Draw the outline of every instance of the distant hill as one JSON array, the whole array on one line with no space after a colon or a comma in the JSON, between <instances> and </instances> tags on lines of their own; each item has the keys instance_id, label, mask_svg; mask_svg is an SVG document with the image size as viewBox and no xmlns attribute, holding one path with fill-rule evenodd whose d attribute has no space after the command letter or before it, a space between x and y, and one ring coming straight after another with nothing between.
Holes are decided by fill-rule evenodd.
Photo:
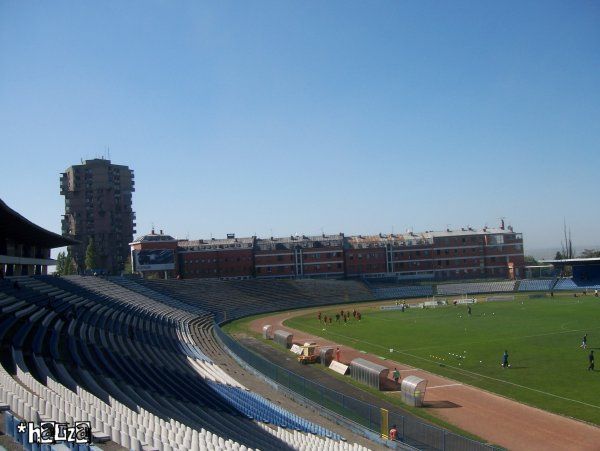
<instances>
[{"instance_id":1,"label":"distant hill","mask_svg":"<svg viewBox=\"0 0 600 451\"><path fill-rule=\"evenodd\" d=\"M525 255L530 255L534 257L539 260L548 259L553 259L555 256L557 251L561 251L560 247L549 247L545 248L525 248ZM600 249L600 244L591 244L589 245L574 245L576 254L578 254L585 249Z\"/></svg>"}]
</instances>

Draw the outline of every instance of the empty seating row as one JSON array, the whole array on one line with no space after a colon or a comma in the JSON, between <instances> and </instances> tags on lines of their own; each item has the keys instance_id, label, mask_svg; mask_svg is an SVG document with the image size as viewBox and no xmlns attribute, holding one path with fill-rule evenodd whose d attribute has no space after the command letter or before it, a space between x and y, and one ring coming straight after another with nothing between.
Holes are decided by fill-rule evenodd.
<instances>
[{"instance_id":1,"label":"empty seating row","mask_svg":"<svg viewBox=\"0 0 600 451\"><path fill-rule=\"evenodd\" d=\"M459 295L466 294L485 293L508 292L514 291L516 282L514 281L497 281L493 282L484 282L462 283L443 284L437 285L437 293L440 295Z\"/></svg>"},{"instance_id":2,"label":"empty seating row","mask_svg":"<svg viewBox=\"0 0 600 451\"><path fill-rule=\"evenodd\" d=\"M128 449L138 450L143 448L167 450L176 449L221 449L244 450L248 448L231 440L226 440L204 429L194 430L176 421L167 422L142 409L138 412L132 410L113 399L108 404L81 389L76 393L70 391L59 383L50 379L47 386L40 383L29 374L20 370L15 381L0 365L0 402L10 405L17 417L34 422L54 420L71 424L76 420L91 422L93 436L96 440L105 441L110 440Z\"/></svg>"},{"instance_id":3,"label":"empty seating row","mask_svg":"<svg viewBox=\"0 0 600 451\"><path fill-rule=\"evenodd\" d=\"M275 432L276 436L286 443L301 451L310 450L350 451L365 451L369 449L355 443L354 444L338 441L328 438L324 439L310 434L304 434L297 431L291 431L280 427L276 427ZM265 429L270 429L271 427L265 424L260 425Z\"/></svg>"},{"instance_id":4,"label":"empty seating row","mask_svg":"<svg viewBox=\"0 0 600 451\"><path fill-rule=\"evenodd\" d=\"M555 279L524 279L519 282L518 291L548 291L552 289L555 281Z\"/></svg>"},{"instance_id":5,"label":"empty seating row","mask_svg":"<svg viewBox=\"0 0 600 451\"><path fill-rule=\"evenodd\" d=\"M600 281L576 281L571 278L559 278L554 288L555 290L559 290L563 291L568 290L575 290L579 291L584 290L600 290Z\"/></svg>"},{"instance_id":6,"label":"empty seating row","mask_svg":"<svg viewBox=\"0 0 600 451\"><path fill-rule=\"evenodd\" d=\"M193 279L187 280L165 280L125 279L121 278L114 281L133 290L142 292L133 285L139 285L172 298L176 298L186 303L206 310L216 315L218 319L231 319L253 314L316 305L323 305L344 302L368 301L375 297L363 283L356 281L322 280L256 280L228 281Z\"/></svg>"},{"instance_id":7,"label":"empty seating row","mask_svg":"<svg viewBox=\"0 0 600 451\"><path fill-rule=\"evenodd\" d=\"M279 407L268 401L258 394L243 390L238 387L234 387L221 384L217 382L209 382L214 389L218 392L233 406L249 417L264 422L287 428L308 432L313 434L326 436L335 440L341 440L340 436L318 425L308 421Z\"/></svg>"},{"instance_id":8,"label":"empty seating row","mask_svg":"<svg viewBox=\"0 0 600 451\"><path fill-rule=\"evenodd\" d=\"M90 305L75 318L59 317L38 329L44 330L43 336L51 338L42 340L39 356L25 346L25 354L15 348L15 337L8 334L2 344L2 356L13 355L8 367L16 367L35 376L40 382L45 383L50 379L59 381L72 392L81 386L97 394L99 398L108 400L111 396L134 411L144 409L154 413L164 419L170 418L195 429L203 427L224 438L252 447L263 448L271 446L278 447L283 446L273 437L266 437L254 422L242 416L215 393L189 364L185 354L175 352L163 343L161 338L172 338L175 334L168 332L174 328L164 317L162 322L156 317L129 337L127 325L133 317L147 316L140 311L128 316L111 304L111 300L105 297L103 305ZM23 283L14 295L32 297L35 293ZM14 329L17 333L21 326L27 326L27 319L21 319ZM84 323L91 329L89 334L79 331ZM160 330L157 335L145 333Z\"/></svg>"},{"instance_id":9,"label":"empty seating row","mask_svg":"<svg viewBox=\"0 0 600 451\"><path fill-rule=\"evenodd\" d=\"M371 289L377 299L409 298L410 297L421 297L432 296L434 293L433 286L429 285L419 285L415 286L401 286L375 287Z\"/></svg>"},{"instance_id":10,"label":"empty seating row","mask_svg":"<svg viewBox=\"0 0 600 451\"><path fill-rule=\"evenodd\" d=\"M21 393L29 402L29 410L23 408L15 398L10 400L21 417L34 414L69 419L90 418L98 437L105 436L128 448L177 449L286 449L287 445L278 438L280 428L262 428L255 420L256 416L243 405L232 403L232 390L236 393L235 399L251 400L260 413L268 412L268 402L252 394L213 363L199 346L197 331L208 329L213 322L203 309L150 291L143 295L102 279L87 277L60 278L39 276L20 280L19 289L3 283L0 290L0 345L2 349L1 364L15 374L21 385L29 388L39 399ZM270 416L262 418L269 422L337 438L332 432L284 411L270 410ZM299 449L312 440L321 448L324 442L315 438L294 442L291 448ZM104 405L105 415L100 409L89 405ZM40 410L42 392L46 397Z\"/></svg>"}]
</instances>

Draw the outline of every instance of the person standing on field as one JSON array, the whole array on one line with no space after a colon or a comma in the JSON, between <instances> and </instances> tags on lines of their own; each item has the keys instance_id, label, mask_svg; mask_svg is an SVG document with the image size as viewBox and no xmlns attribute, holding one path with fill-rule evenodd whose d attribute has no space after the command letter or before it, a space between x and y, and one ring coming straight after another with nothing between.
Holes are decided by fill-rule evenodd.
<instances>
[{"instance_id":1,"label":"person standing on field","mask_svg":"<svg viewBox=\"0 0 600 451\"><path fill-rule=\"evenodd\" d=\"M509 355L507 351L508 350L505 350L503 356L503 361L502 366L505 368L509 367L509 364L508 359Z\"/></svg>"},{"instance_id":2,"label":"person standing on field","mask_svg":"<svg viewBox=\"0 0 600 451\"><path fill-rule=\"evenodd\" d=\"M586 349L587 347L587 333L585 334L584 335L582 339L582 343L580 347L583 347L581 348Z\"/></svg>"},{"instance_id":3,"label":"person standing on field","mask_svg":"<svg viewBox=\"0 0 600 451\"><path fill-rule=\"evenodd\" d=\"M589 361L588 371L590 370L594 371L594 353L592 349L588 357Z\"/></svg>"}]
</instances>

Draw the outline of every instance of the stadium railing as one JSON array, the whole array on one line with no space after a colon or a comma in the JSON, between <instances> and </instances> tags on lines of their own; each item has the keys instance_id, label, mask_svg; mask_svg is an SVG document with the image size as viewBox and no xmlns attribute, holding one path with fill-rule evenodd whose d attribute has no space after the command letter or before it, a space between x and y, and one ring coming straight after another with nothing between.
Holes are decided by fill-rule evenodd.
<instances>
[{"instance_id":1,"label":"stadium railing","mask_svg":"<svg viewBox=\"0 0 600 451\"><path fill-rule=\"evenodd\" d=\"M246 348L222 330L219 325L215 324L214 331L216 336L229 351L250 366L279 385L322 407L334 413L342 416L378 434L381 430L381 408L335 391L269 361ZM438 451L482 451L501 450L493 445L480 442L452 432L398 412L390 411L388 415L388 425L396 424L398 431L398 440L414 448Z\"/></svg>"}]
</instances>

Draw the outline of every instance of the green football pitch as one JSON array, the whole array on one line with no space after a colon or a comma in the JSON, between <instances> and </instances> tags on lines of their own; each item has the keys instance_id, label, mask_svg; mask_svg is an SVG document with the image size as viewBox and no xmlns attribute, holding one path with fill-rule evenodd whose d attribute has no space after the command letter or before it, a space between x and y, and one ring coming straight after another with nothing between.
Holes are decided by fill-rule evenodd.
<instances>
[{"instance_id":1,"label":"green football pitch","mask_svg":"<svg viewBox=\"0 0 600 451\"><path fill-rule=\"evenodd\" d=\"M379 307L361 308L362 321L351 319L346 323L336 323L334 314L344 307L323 308L322 315L333 316L333 324L325 327L317 318L315 313L291 318L284 324L368 353L427 370L547 410L600 425L600 370L588 371L588 353L593 349L595 354L600 354L600 299L589 295L576 297L570 294L531 299L528 295L518 295L514 301L482 302L473 305L470 317L465 305L425 309L412 308L402 312L393 310L381 311ZM506 349L509 354L510 369L501 368L502 356ZM585 351L580 346L585 332L588 338L588 347Z\"/></svg>"}]
</instances>

